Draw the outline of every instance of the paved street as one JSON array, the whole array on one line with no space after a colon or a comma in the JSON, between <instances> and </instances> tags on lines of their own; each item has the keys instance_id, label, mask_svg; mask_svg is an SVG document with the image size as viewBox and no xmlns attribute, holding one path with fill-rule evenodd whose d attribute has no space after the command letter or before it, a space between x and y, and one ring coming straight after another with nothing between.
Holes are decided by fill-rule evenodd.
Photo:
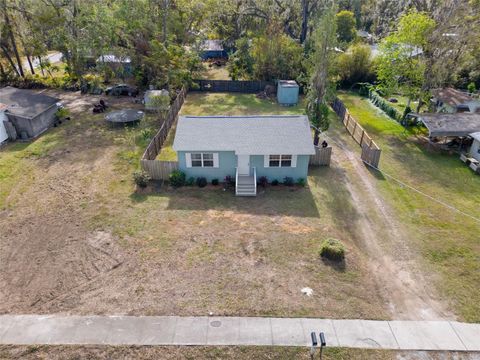
<instances>
[{"instance_id":1,"label":"paved street","mask_svg":"<svg viewBox=\"0 0 480 360\"><path fill-rule=\"evenodd\" d=\"M473 324L444 321L381 321L359 320L339 320L300 318L221 317L133 316L89 316L31 315L1 315L0 320L0 344L85 344L118 345L266 345L289 346L310 346L310 331L325 332L327 346L334 347L373 348L411 350L441 350L480 351L480 324Z\"/></svg>"}]
</instances>

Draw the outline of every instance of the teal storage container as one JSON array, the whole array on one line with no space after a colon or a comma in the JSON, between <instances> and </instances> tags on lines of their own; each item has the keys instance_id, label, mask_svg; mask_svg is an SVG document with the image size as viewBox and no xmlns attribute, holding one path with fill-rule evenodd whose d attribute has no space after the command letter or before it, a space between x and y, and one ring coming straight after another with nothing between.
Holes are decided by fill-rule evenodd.
<instances>
[{"instance_id":1,"label":"teal storage container","mask_svg":"<svg viewBox=\"0 0 480 360\"><path fill-rule=\"evenodd\" d=\"M299 85L293 80L279 80L277 88L277 100L280 105L289 106L293 106L298 103L299 93Z\"/></svg>"}]
</instances>

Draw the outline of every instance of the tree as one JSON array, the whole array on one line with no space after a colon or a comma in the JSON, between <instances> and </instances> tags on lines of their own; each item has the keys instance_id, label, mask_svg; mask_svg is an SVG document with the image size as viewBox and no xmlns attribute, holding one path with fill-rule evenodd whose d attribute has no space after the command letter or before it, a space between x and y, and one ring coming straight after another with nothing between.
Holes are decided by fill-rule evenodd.
<instances>
[{"instance_id":1,"label":"tree","mask_svg":"<svg viewBox=\"0 0 480 360\"><path fill-rule=\"evenodd\" d=\"M253 60L253 73L255 79L268 81L282 79L297 79L303 71L303 50L302 46L289 37L272 25L265 34L253 39L252 49L251 53Z\"/></svg>"},{"instance_id":2,"label":"tree","mask_svg":"<svg viewBox=\"0 0 480 360\"><path fill-rule=\"evenodd\" d=\"M334 84L332 80L332 70L334 62L336 39L336 24L335 19L336 7L332 4L324 13L313 35L313 52L310 58L311 68L311 83L308 95L307 108L307 113L311 122L315 129L314 143L318 144L319 131L327 130L329 126L328 111L328 100L330 100L334 91Z\"/></svg>"},{"instance_id":3,"label":"tree","mask_svg":"<svg viewBox=\"0 0 480 360\"><path fill-rule=\"evenodd\" d=\"M253 73L253 68L254 60L250 53L251 49L248 38L242 38L236 41L236 51L230 56L227 64L227 68L230 76L233 80L244 79L248 79L252 77Z\"/></svg>"},{"instance_id":4,"label":"tree","mask_svg":"<svg viewBox=\"0 0 480 360\"><path fill-rule=\"evenodd\" d=\"M377 76L385 93L389 94L396 91L400 91L407 97L409 102L420 95L426 68L424 54L428 47L428 39L430 35L435 27L435 21L429 17L426 13L417 12L416 10L412 10L401 17L395 32L384 39L380 47L381 54L377 60Z\"/></svg>"},{"instance_id":5,"label":"tree","mask_svg":"<svg viewBox=\"0 0 480 360\"><path fill-rule=\"evenodd\" d=\"M353 41L356 37L356 22L354 13L347 10L343 10L335 15L335 19L336 23L338 39L341 43L345 43L347 44Z\"/></svg>"},{"instance_id":6,"label":"tree","mask_svg":"<svg viewBox=\"0 0 480 360\"><path fill-rule=\"evenodd\" d=\"M346 52L339 55L337 59L336 70L339 77L340 85L343 87L348 87L356 84L360 82L373 82L375 76L372 63L371 54L371 48L367 45L357 44L351 46Z\"/></svg>"}]
</instances>

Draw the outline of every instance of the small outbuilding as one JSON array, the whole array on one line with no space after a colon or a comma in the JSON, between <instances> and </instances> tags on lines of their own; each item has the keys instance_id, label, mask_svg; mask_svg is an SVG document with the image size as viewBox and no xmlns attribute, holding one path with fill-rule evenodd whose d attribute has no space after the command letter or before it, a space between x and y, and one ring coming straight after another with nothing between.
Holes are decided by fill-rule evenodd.
<instances>
[{"instance_id":1,"label":"small outbuilding","mask_svg":"<svg viewBox=\"0 0 480 360\"><path fill-rule=\"evenodd\" d=\"M200 56L202 60L215 59L220 59L227 58L228 54L224 48L222 40L204 40L200 46Z\"/></svg>"},{"instance_id":2,"label":"small outbuilding","mask_svg":"<svg viewBox=\"0 0 480 360\"><path fill-rule=\"evenodd\" d=\"M60 99L45 95L36 93L32 90L18 89L10 86L0 89L0 100L7 108L3 110L8 120L7 124L9 128L15 129L17 136L23 139L30 139L38 136L49 128L54 125L55 117Z\"/></svg>"},{"instance_id":3,"label":"small outbuilding","mask_svg":"<svg viewBox=\"0 0 480 360\"><path fill-rule=\"evenodd\" d=\"M235 177L236 196L256 196L256 185L259 178L265 177L270 181L283 181L287 176L295 181L307 178L310 155L316 154L308 117L304 115L281 116L276 114L268 116L209 116L205 117L191 116L180 116L176 131L173 148L177 152L179 169L186 174L186 178L195 177L204 177L209 181L216 179L222 180L228 176Z\"/></svg>"},{"instance_id":4,"label":"small outbuilding","mask_svg":"<svg viewBox=\"0 0 480 360\"><path fill-rule=\"evenodd\" d=\"M277 100L280 105L288 106L292 106L297 105L299 97L299 86L296 81L292 80L279 80L277 87Z\"/></svg>"}]
</instances>

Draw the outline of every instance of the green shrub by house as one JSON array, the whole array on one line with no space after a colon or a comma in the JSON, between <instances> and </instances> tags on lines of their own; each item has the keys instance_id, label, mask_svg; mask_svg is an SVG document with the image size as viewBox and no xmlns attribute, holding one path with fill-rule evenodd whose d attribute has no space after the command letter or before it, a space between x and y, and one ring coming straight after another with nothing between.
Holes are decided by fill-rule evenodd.
<instances>
[{"instance_id":1,"label":"green shrub by house","mask_svg":"<svg viewBox=\"0 0 480 360\"><path fill-rule=\"evenodd\" d=\"M178 170L174 170L169 176L170 185L177 188L185 185L186 177L185 173L182 173L184 172Z\"/></svg>"},{"instance_id":2,"label":"green shrub by house","mask_svg":"<svg viewBox=\"0 0 480 360\"><path fill-rule=\"evenodd\" d=\"M148 183L149 182L151 178L149 174L146 172L142 170L138 171L133 172L133 176L135 184L141 188L143 188L147 187Z\"/></svg>"},{"instance_id":3,"label":"green shrub by house","mask_svg":"<svg viewBox=\"0 0 480 360\"><path fill-rule=\"evenodd\" d=\"M345 248L343 244L339 240L331 238L327 238L329 239L324 240L321 246L320 251L320 256L328 259L334 261L340 261L344 260L345 254Z\"/></svg>"},{"instance_id":4,"label":"green shrub by house","mask_svg":"<svg viewBox=\"0 0 480 360\"><path fill-rule=\"evenodd\" d=\"M205 187L208 183L206 178L204 177L198 177L196 180L196 182L197 186L201 188Z\"/></svg>"}]
</instances>

